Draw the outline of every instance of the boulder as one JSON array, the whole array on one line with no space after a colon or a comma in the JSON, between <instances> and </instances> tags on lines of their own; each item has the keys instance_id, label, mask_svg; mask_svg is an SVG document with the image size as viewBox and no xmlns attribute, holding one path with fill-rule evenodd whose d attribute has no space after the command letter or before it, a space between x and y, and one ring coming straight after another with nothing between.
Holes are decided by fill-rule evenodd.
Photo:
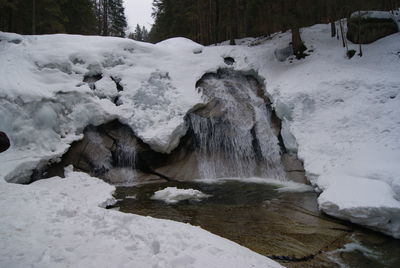
<instances>
[{"instance_id":1,"label":"boulder","mask_svg":"<svg viewBox=\"0 0 400 268\"><path fill-rule=\"evenodd\" d=\"M1 153L9 149L10 145L10 141L6 134L5 133L0 131L0 153Z\"/></svg>"},{"instance_id":2,"label":"boulder","mask_svg":"<svg viewBox=\"0 0 400 268\"><path fill-rule=\"evenodd\" d=\"M356 44L368 44L373 42L379 39L398 32L399 30L397 24L391 16L389 12L376 12L370 11L368 12L360 12L358 15L358 12L354 13L347 22L348 30L347 35L347 39ZM359 30L360 32L360 38L359 35Z\"/></svg>"},{"instance_id":3,"label":"boulder","mask_svg":"<svg viewBox=\"0 0 400 268\"><path fill-rule=\"evenodd\" d=\"M290 45L288 46L283 48L279 48L274 51L275 58L279 61L282 62L286 61L289 57L293 55L293 49L292 45Z\"/></svg>"}]
</instances>

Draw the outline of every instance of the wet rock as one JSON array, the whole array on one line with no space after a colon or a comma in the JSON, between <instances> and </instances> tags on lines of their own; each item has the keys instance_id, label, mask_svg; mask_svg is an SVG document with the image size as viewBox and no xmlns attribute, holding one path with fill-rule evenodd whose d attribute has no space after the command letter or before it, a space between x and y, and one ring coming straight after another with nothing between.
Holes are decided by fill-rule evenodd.
<instances>
[{"instance_id":1,"label":"wet rock","mask_svg":"<svg viewBox=\"0 0 400 268\"><path fill-rule=\"evenodd\" d=\"M281 159L288 179L295 182L305 184L309 184L309 183L306 177L303 162L297 158L297 155L288 153L284 153L286 154L282 154Z\"/></svg>"},{"instance_id":2,"label":"wet rock","mask_svg":"<svg viewBox=\"0 0 400 268\"><path fill-rule=\"evenodd\" d=\"M282 62L286 61L289 57L293 55L293 49L291 45L288 46L288 47L277 49L274 52L275 57L278 61Z\"/></svg>"},{"instance_id":3,"label":"wet rock","mask_svg":"<svg viewBox=\"0 0 400 268\"><path fill-rule=\"evenodd\" d=\"M6 134L5 133L0 131L0 153L5 151L9 149L10 145L10 141Z\"/></svg>"},{"instance_id":4,"label":"wet rock","mask_svg":"<svg viewBox=\"0 0 400 268\"><path fill-rule=\"evenodd\" d=\"M116 120L97 127L91 126L87 127L84 131L84 139L73 143L68 151L62 158L60 162L51 164L47 168L35 170L34 174L31 178L33 181L54 176L64 176L64 168L72 164L76 170L81 171L100 178L112 184L121 184L133 182L137 180L142 181L158 179L169 179L169 177L155 171L153 167L158 167L160 164L165 162L165 155L155 152L147 145L137 138L129 127ZM146 180L146 174L148 175Z\"/></svg>"}]
</instances>

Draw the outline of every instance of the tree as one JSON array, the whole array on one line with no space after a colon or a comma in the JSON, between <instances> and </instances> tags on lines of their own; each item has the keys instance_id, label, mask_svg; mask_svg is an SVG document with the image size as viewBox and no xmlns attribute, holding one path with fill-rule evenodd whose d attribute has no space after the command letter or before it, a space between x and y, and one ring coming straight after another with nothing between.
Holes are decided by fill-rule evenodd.
<instances>
[{"instance_id":1,"label":"tree","mask_svg":"<svg viewBox=\"0 0 400 268\"><path fill-rule=\"evenodd\" d=\"M140 26L139 25L138 23L137 25L134 33L135 39L135 40L140 41L144 40L143 39L142 30Z\"/></svg>"},{"instance_id":2,"label":"tree","mask_svg":"<svg viewBox=\"0 0 400 268\"><path fill-rule=\"evenodd\" d=\"M109 28L109 32L108 30L109 35L114 36L121 37L125 37L125 33L127 26L127 22L125 14L122 0L109 0L109 19L110 23Z\"/></svg>"},{"instance_id":3,"label":"tree","mask_svg":"<svg viewBox=\"0 0 400 268\"><path fill-rule=\"evenodd\" d=\"M62 6L62 10L66 17L66 20L64 24L65 29L67 33L74 34L96 34L96 18L95 7L92 0L67 0Z\"/></svg>"},{"instance_id":4,"label":"tree","mask_svg":"<svg viewBox=\"0 0 400 268\"><path fill-rule=\"evenodd\" d=\"M140 41L144 42L148 41L149 32L147 30L143 25L142 27L138 24L137 24L134 32L129 34L128 38L138 41Z\"/></svg>"},{"instance_id":5,"label":"tree","mask_svg":"<svg viewBox=\"0 0 400 268\"><path fill-rule=\"evenodd\" d=\"M143 26L142 29L142 41L147 42L148 40L149 33L147 29Z\"/></svg>"}]
</instances>

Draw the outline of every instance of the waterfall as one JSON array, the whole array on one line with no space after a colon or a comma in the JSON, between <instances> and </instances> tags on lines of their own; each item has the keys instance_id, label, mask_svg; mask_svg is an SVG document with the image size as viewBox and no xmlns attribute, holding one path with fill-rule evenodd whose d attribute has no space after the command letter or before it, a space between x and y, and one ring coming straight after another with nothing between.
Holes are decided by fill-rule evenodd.
<instances>
[{"instance_id":1,"label":"waterfall","mask_svg":"<svg viewBox=\"0 0 400 268\"><path fill-rule=\"evenodd\" d=\"M285 174L281 163L278 139L274 134L271 125L271 112L268 108L265 101L259 94L261 89L257 80L251 76L228 70L224 70L214 74L207 74L198 85L198 89L202 92L205 99L208 103L207 107L197 110L189 115L190 126L194 133L199 163L200 177L205 178L236 177L245 177L258 176L279 179L285 179Z\"/></svg>"},{"instance_id":2,"label":"waterfall","mask_svg":"<svg viewBox=\"0 0 400 268\"><path fill-rule=\"evenodd\" d=\"M131 137L127 135L121 135L120 139L117 145L117 147L114 153L114 156L115 166L120 167L125 167L134 169L136 168L137 156L136 148L135 144L131 141Z\"/></svg>"}]
</instances>

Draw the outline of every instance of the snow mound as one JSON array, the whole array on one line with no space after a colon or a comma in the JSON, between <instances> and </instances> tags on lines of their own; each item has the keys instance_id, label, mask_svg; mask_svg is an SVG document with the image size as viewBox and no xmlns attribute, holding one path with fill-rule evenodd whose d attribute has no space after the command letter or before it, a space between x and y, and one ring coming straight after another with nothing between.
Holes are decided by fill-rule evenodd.
<instances>
[{"instance_id":1,"label":"snow mound","mask_svg":"<svg viewBox=\"0 0 400 268\"><path fill-rule=\"evenodd\" d=\"M182 51L191 51L196 54L201 53L204 47L201 45L187 38L179 37L174 37L176 38L171 38L160 42L155 45L160 46L171 49L176 49Z\"/></svg>"},{"instance_id":2,"label":"snow mound","mask_svg":"<svg viewBox=\"0 0 400 268\"><path fill-rule=\"evenodd\" d=\"M181 201L186 200L190 200L199 201L206 198L210 197L210 195L205 194L202 192L198 190L192 189L179 189L176 187L168 187L164 189L156 192L155 192L151 199L155 200L159 200L164 202L168 204L175 204Z\"/></svg>"},{"instance_id":3,"label":"snow mound","mask_svg":"<svg viewBox=\"0 0 400 268\"><path fill-rule=\"evenodd\" d=\"M328 176L321 176L319 179L319 186L323 185L326 187L322 194L318 197L319 207L330 215L369 227L372 229L379 230L396 238L400 238L400 202L394 198L396 195L388 184L382 181L359 177L355 177L342 174L336 174Z\"/></svg>"},{"instance_id":4,"label":"snow mound","mask_svg":"<svg viewBox=\"0 0 400 268\"><path fill-rule=\"evenodd\" d=\"M113 203L112 192L116 189L98 179L90 177L86 174L75 172L69 169L64 180L57 177L36 182L29 186L9 184L2 184L0 188L0 231L2 242L0 246L0 267L167 267L283 267L273 261L248 249L196 227L186 224L106 210L98 207Z\"/></svg>"}]
</instances>

